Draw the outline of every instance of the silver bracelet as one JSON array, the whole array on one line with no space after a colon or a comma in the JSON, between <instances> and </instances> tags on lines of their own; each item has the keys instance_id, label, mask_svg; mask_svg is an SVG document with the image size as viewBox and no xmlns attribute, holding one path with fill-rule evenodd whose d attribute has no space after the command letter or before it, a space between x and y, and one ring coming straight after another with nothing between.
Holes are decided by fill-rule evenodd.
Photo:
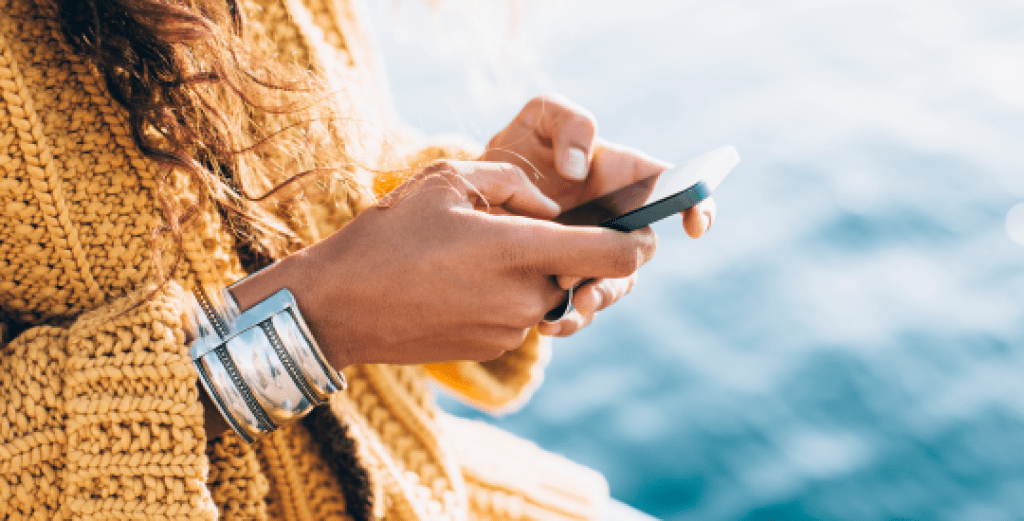
<instances>
[{"instance_id":1,"label":"silver bracelet","mask_svg":"<svg viewBox=\"0 0 1024 521\"><path fill-rule=\"evenodd\" d=\"M329 365L301 316L296 302L289 290L283 289L242 313L238 313L237 303L227 289L222 294L223 302L212 302L203 290L196 291L195 339L190 346L190 356L196 366L201 382L228 423L245 440L249 443L282 425L301 418L316 406L326 402L331 394L345 389L347 385L344 376Z\"/></svg>"}]
</instances>

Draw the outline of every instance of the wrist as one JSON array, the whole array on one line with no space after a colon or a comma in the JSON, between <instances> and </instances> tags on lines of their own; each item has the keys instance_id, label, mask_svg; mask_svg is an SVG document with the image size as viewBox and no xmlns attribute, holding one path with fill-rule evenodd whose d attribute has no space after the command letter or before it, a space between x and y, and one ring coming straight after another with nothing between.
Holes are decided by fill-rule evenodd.
<instances>
[{"instance_id":1,"label":"wrist","mask_svg":"<svg viewBox=\"0 0 1024 521\"><path fill-rule=\"evenodd\" d=\"M306 288L294 265L297 255L292 255L242 279L229 287L228 291L234 298L240 312L244 312L282 289L288 289L296 298L305 293Z\"/></svg>"},{"instance_id":2,"label":"wrist","mask_svg":"<svg viewBox=\"0 0 1024 521\"><path fill-rule=\"evenodd\" d=\"M194 312L197 336L189 345L189 354L195 365L206 395L201 397L208 409L206 422L212 433L218 430L215 419L209 417L213 404L232 429L249 442L301 417L317 406L327 402L332 394L344 390L347 386L344 376L331 366L306 323L284 276L287 271L268 270L257 282L242 289L243 303L236 303L233 292L225 296L226 303L212 302L201 287L193 291L196 298ZM275 293L255 303L250 301L271 286L281 286Z\"/></svg>"},{"instance_id":3,"label":"wrist","mask_svg":"<svg viewBox=\"0 0 1024 521\"><path fill-rule=\"evenodd\" d=\"M292 294L308 329L319 345L325 357L334 369L340 370L355 362L347 346L336 340L339 336L330 325L324 311L330 309L330 300L323 290L328 287L320 277L314 277L313 274L321 274L325 271L313 265L313 260L306 250L291 255L246 278L231 286L228 290L235 299L240 312L243 312L263 301L282 289L288 289Z\"/></svg>"}]
</instances>

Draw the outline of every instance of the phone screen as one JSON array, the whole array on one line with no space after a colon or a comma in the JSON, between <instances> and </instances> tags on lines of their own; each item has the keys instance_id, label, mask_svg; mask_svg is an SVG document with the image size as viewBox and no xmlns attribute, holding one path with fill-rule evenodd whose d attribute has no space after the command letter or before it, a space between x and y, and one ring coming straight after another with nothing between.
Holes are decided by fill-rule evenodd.
<instances>
[{"instance_id":1,"label":"phone screen","mask_svg":"<svg viewBox=\"0 0 1024 521\"><path fill-rule=\"evenodd\" d=\"M658 178L652 189L650 180L640 181L563 214L558 220L564 224L596 225L625 232L630 232L690 208L711 196L730 171L739 163L739 157L734 147L724 146L701 155L681 166L666 170ZM615 198L618 202L634 201L636 208L616 216L611 213L603 203L605 198Z\"/></svg>"}]
</instances>

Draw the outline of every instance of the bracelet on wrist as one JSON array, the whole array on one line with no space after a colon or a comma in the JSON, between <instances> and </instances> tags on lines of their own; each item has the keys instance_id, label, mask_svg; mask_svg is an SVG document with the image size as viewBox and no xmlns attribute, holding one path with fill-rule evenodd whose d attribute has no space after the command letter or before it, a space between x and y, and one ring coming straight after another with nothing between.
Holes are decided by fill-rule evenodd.
<instances>
[{"instance_id":1,"label":"bracelet on wrist","mask_svg":"<svg viewBox=\"0 0 1024 521\"><path fill-rule=\"evenodd\" d=\"M217 302L212 302L207 293L201 289L194 292L196 302L194 314L195 334L189 350L202 384L230 426L247 442L251 442L283 425L301 418L316 406L326 402L333 393L344 390L347 386L344 376L329 365L305 323L293 295L285 288L243 312L239 311L229 287L223 291Z\"/></svg>"}]
</instances>

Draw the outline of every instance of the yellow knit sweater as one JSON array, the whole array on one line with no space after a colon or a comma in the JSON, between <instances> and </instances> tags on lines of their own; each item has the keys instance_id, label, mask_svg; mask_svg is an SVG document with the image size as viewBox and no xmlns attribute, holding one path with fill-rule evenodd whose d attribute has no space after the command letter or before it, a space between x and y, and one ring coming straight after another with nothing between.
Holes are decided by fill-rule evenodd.
<instances>
[{"instance_id":1,"label":"yellow knit sweater","mask_svg":"<svg viewBox=\"0 0 1024 521\"><path fill-rule=\"evenodd\" d=\"M73 53L62 37L53 6L46 0L0 0L0 412L0 517L55 519L334 519L346 517L339 486L308 431L299 424L282 428L250 447L231 433L207 444L195 373L183 342L184 295L199 285L218 289L243 276L233 240L215 214L199 216L202 232L185 235L184 259L172 282L144 304L127 310L156 277L149 260L151 236L164 220L154 201L157 169L133 144L122 108L111 100L95 70ZM424 382L429 373L472 403L495 410L521 400L538 381L547 348L535 334L520 348L489 364L457 362L429 367L372 365L345 368L351 387L332 402L333 411L349 429L375 491L375 514L388 519L589 519L608 492L601 476L483 424L453 418L438 411ZM347 0L247 0L245 13L282 54L299 55L312 67L362 88L378 89L372 57L352 6ZM350 219L362 203L353 195L320 224L328 231Z\"/></svg>"}]
</instances>

